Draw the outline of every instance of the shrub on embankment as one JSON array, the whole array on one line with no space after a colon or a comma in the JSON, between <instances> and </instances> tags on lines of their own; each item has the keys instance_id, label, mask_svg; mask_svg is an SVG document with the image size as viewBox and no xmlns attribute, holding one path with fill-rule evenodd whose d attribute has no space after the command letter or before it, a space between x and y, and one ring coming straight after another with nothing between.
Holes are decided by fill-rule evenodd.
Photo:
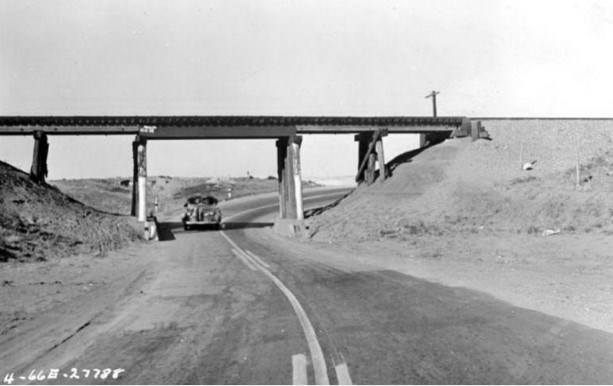
<instances>
[{"instance_id":1,"label":"shrub on embankment","mask_svg":"<svg viewBox=\"0 0 613 386\"><path fill-rule=\"evenodd\" d=\"M564 232L613 232L613 121L583 120L501 120L483 122L493 140L450 139L427 149L394 168L392 177L384 182L377 182L370 187L362 186L337 206L311 219L312 238L322 241L393 239L405 240L417 235L441 236L449 233L518 233L539 234L548 229ZM529 171L521 169L522 162L536 161L535 168ZM577 159L580 167L580 178L577 186L576 169Z\"/></svg>"}]
</instances>

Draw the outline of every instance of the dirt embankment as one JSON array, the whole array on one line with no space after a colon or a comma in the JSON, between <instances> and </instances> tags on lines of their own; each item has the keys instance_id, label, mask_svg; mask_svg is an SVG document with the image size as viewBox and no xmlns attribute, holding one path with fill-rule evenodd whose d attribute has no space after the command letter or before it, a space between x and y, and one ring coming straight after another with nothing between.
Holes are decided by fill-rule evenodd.
<instances>
[{"instance_id":1,"label":"dirt embankment","mask_svg":"<svg viewBox=\"0 0 613 386\"><path fill-rule=\"evenodd\" d=\"M121 247L139 238L142 233L134 220L129 217L106 213L86 206L62 193L56 188L46 185L39 185L32 182L26 173L0 161L0 261L16 260L23 261L38 261L80 253L89 253L102 254L107 251Z\"/></svg>"},{"instance_id":2,"label":"dirt embankment","mask_svg":"<svg viewBox=\"0 0 613 386\"><path fill-rule=\"evenodd\" d=\"M492 141L481 140L473 143L470 139L454 139L402 158L403 162L392 161L393 177L383 183L379 182L369 187L362 186L335 208L313 219L314 239L320 241L362 241L384 239L407 240L416 235L431 235L440 236L457 232L475 234L509 233L516 234L540 234L548 229L559 230L564 233L613 232L613 121L486 121L485 125L492 137ZM536 161L533 171L521 170L522 163ZM580 184L576 186L576 165L578 157L580 166Z\"/></svg>"}]
</instances>

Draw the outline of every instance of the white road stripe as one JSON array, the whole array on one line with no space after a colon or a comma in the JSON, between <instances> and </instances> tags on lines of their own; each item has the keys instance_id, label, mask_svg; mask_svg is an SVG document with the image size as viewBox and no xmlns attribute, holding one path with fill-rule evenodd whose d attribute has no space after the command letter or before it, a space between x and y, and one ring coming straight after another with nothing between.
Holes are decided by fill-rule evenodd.
<instances>
[{"instance_id":1,"label":"white road stripe","mask_svg":"<svg viewBox=\"0 0 613 386\"><path fill-rule=\"evenodd\" d=\"M317 384L324 385L329 385L329 380L324 356L320 345L317 339L315 331L303 308L293 294L280 280L264 267L256 264L260 271L270 279L284 294L292 306L298 318L303 330L308 345L315 374L315 380ZM221 235L238 251L242 250L221 230Z\"/></svg>"},{"instance_id":2,"label":"white road stripe","mask_svg":"<svg viewBox=\"0 0 613 386\"><path fill-rule=\"evenodd\" d=\"M317 339L314 329L301 305L291 291L278 279L269 271L265 268L261 267L261 271L274 282L281 291L286 295L298 317L306 337L314 369L316 383L320 385L329 385L329 380L327 372L327 368L321 347Z\"/></svg>"},{"instance_id":3,"label":"white road stripe","mask_svg":"<svg viewBox=\"0 0 613 386\"><path fill-rule=\"evenodd\" d=\"M248 250L246 250L246 253L250 256L261 265L267 268L270 268L270 266L250 251Z\"/></svg>"},{"instance_id":4,"label":"white road stripe","mask_svg":"<svg viewBox=\"0 0 613 386\"><path fill-rule=\"evenodd\" d=\"M233 248L232 251L232 253L244 263L247 267L253 271L256 271L257 269L254 265L245 258L240 252Z\"/></svg>"},{"instance_id":5,"label":"white road stripe","mask_svg":"<svg viewBox=\"0 0 613 386\"><path fill-rule=\"evenodd\" d=\"M293 385L308 385L307 378L307 360L305 354L297 354L292 356L292 364L293 374L292 381Z\"/></svg>"},{"instance_id":6,"label":"white road stripe","mask_svg":"<svg viewBox=\"0 0 613 386\"><path fill-rule=\"evenodd\" d=\"M256 267L256 269L259 269L260 265L259 263L243 250L239 248L238 248L237 252L238 252L252 265Z\"/></svg>"},{"instance_id":7,"label":"white road stripe","mask_svg":"<svg viewBox=\"0 0 613 386\"><path fill-rule=\"evenodd\" d=\"M339 385L352 385L352 382L349 374L348 367L346 363L342 363L335 366L335 369Z\"/></svg>"}]
</instances>

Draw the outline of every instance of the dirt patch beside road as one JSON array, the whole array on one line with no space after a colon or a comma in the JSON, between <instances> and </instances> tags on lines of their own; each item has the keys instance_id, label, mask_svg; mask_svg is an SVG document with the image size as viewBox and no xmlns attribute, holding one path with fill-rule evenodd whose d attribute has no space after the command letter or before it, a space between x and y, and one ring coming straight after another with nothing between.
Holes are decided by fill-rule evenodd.
<instances>
[{"instance_id":1,"label":"dirt patch beside road","mask_svg":"<svg viewBox=\"0 0 613 386\"><path fill-rule=\"evenodd\" d=\"M2 279L0 291L0 338L15 330L19 330L24 323L40 319L43 314L71 314L73 309L82 313L87 307L95 313L100 312L114 300L108 293L127 291L134 281L151 267L151 259L146 259L146 252L140 252L144 248L151 248L147 245L139 244L130 246L119 251L112 251L104 257L93 257L89 255L76 255L34 264L25 264L14 261L0 265L0 275ZM95 296L102 292L105 296Z\"/></svg>"}]
</instances>

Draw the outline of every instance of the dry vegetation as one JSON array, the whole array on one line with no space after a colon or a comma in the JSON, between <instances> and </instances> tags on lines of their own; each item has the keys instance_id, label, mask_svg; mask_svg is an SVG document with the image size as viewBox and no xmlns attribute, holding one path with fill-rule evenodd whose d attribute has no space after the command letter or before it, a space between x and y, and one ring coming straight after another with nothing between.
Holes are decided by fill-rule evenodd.
<instances>
[{"instance_id":1,"label":"dry vegetation","mask_svg":"<svg viewBox=\"0 0 613 386\"><path fill-rule=\"evenodd\" d=\"M99 255L109 250L118 248L138 239L140 234L136 222L129 217L109 214L84 205L65 195L55 188L34 184L24 172L0 161L0 261L15 259L21 261L40 261L55 257L81 253L93 253Z\"/></svg>"}]
</instances>

